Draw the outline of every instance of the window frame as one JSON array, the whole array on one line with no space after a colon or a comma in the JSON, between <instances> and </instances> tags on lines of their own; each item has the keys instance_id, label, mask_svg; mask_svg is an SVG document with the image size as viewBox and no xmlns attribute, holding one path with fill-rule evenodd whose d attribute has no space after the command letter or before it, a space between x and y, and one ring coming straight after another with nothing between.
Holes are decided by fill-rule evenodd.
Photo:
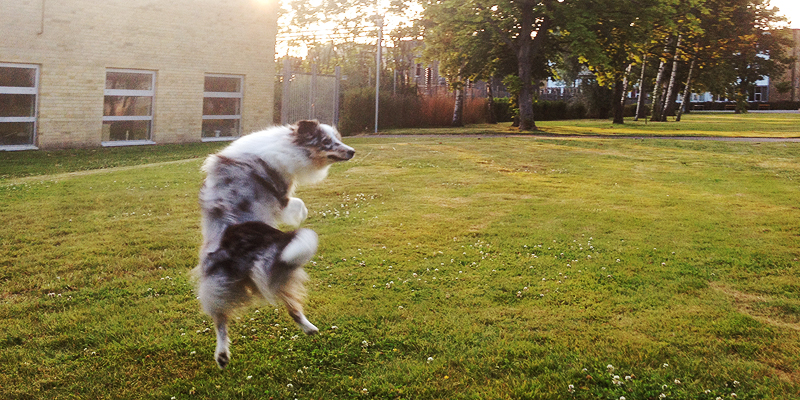
<instances>
[{"instance_id":1,"label":"window frame","mask_svg":"<svg viewBox=\"0 0 800 400\"><path fill-rule=\"evenodd\" d=\"M39 90L40 86L40 80L41 66L37 64L32 64L10 63L0 62L0 67L9 68L34 69L34 87L0 86L0 95L6 94L17 95L32 95L34 96L32 117L0 117L0 123L33 123L33 131L31 137L31 143L20 145L5 145L0 143L0 150L8 151L21 150L35 150L39 148L36 146L38 135Z\"/></svg>"},{"instance_id":2,"label":"window frame","mask_svg":"<svg viewBox=\"0 0 800 400\"><path fill-rule=\"evenodd\" d=\"M238 120L238 131L236 136L203 137L203 129L201 123L201 141L205 142L222 141L232 141L242 136L242 109L243 107L245 75L206 73L204 76L203 86L204 90L203 95L203 103L208 98L224 98L228 99L233 98L239 100L238 110L238 114L218 115L206 115L203 109L202 121L213 120ZM213 92L205 91L206 78L230 78L239 80L239 88L238 92Z\"/></svg>"},{"instance_id":3,"label":"window frame","mask_svg":"<svg viewBox=\"0 0 800 400\"><path fill-rule=\"evenodd\" d=\"M104 82L108 83L108 73L122 73L151 75L150 90L117 89L108 89L104 87L104 92L103 101L105 110L105 101L107 97L151 97L150 111L150 115L144 116L109 116L103 115L102 120L103 125L107 122L132 121L149 121L147 139L131 140L102 140L102 132L101 135L101 146L108 147L155 144L153 137L153 132L156 96L156 71L152 70L130 69L110 68L106 68Z\"/></svg>"}]
</instances>

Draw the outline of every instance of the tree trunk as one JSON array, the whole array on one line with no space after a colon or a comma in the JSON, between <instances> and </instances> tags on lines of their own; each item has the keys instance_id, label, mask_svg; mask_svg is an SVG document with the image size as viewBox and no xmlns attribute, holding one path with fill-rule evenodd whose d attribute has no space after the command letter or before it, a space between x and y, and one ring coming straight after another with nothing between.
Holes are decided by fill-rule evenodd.
<instances>
[{"instance_id":1,"label":"tree trunk","mask_svg":"<svg viewBox=\"0 0 800 400\"><path fill-rule=\"evenodd\" d=\"M519 131L536 130L533 108L533 93L531 55L533 40L531 36L534 20L532 7L521 6L521 30L519 38L519 48L517 53L518 71L521 82L521 88L519 96Z\"/></svg>"},{"instance_id":2,"label":"tree trunk","mask_svg":"<svg viewBox=\"0 0 800 400\"><path fill-rule=\"evenodd\" d=\"M661 109L661 121L664 122L666 121L668 112L668 107L671 101L676 83L677 72L678 68L679 58L679 50L681 43L682 37L680 34L677 39L675 50L673 57L673 64L669 82L667 90L666 98L664 104Z\"/></svg>"},{"instance_id":3,"label":"tree trunk","mask_svg":"<svg viewBox=\"0 0 800 400\"><path fill-rule=\"evenodd\" d=\"M487 113L488 123L493 124L497 124L497 116L495 115L494 104L494 99L492 86L492 82L493 78L489 78L487 82L487 109L488 107Z\"/></svg>"},{"instance_id":4,"label":"tree trunk","mask_svg":"<svg viewBox=\"0 0 800 400\"><path fill-rule=\"evenodd\" d=\"M625 84L624 80L619 80L615 83L614 90L614 99L619 100L614 102L613 107L613 124L624 124L624 106L623 108L625 89Z\"/></svg>"},{"instance_id":5,"label":"tree trunk","mask_svg":"<svg viewBox=\"0 0 800 400\"><path fill-rule=\"evenodd\" d=\"M690 86L693 72L696 60L693 57L690 67L683 95L683 100L681 106L678 110L676 118L676 122L680 122L683 112L688 111L690 91Z\"/></svg>"},{"instance_id":6,"label":"tree trunk","mask_svg":"<svg viewBox=\"0 0 800 400\"><path fill-rule=\"evenodd\" d=\"M665 67L665 63L662 59L659 64L659 66L652 97L651 108L651 121L660 121L661 117L661 111L660 107L661 103L661 95L662 83L664 72Z\"/></svg>"},{"instance_id":7,"label":"tree trunk","mask_svg":"<svg viewBox=\"0 0 800 400\"><path fill-rule=\"evenodd\" d=\"M520 121L519 128L521 131L530 130L536 130L533 108L533 104L534 88L532 80L532 59L541 49L547 37L549 28L552 22L549 16L543 16L537 32L535 38L531 38L533 31L532 26L537 20L534 16L533 11L534 7L537 2L520 2L521 17L520 22L521 28L520 35L518 39L519 43L517 54L519 77L521 81L521 89L518 102L519 100L520 111L519 116ZM543 1L548 8L551 1Z\"/></svg>"},{"instance_id":8,"label":"tree trunk","mask_svg":"<svg viewBox=\"0 0 800 400\"><path fill-rule=\"evenodd\" d=\"M642 62L642 67L640 77L640 89L637 103L636 114L634 117L634 121L638 121L638 119L646 117L644 110L644 105L646 97L645 78L645 74L647 62L647 53L645 52Z\"/></svg>"},{"instance_id":9,"label":"tree trunk","mask_svg":"<svg viewBox=\"0 0 800 400\"><path fill-rule=\"evenodd\" d=\"M615 85L615 98L619 100L614 104L614 113L613 124L624 124L624 117L625 103L627 91L628 83L628 76L630 73L633 64L628 64L622 81L617 81Z\"/></svg>"},{"instance_id":10,"label":"tree trunk","mask_svg":"<svg viewBox=\"0 0 800 400\"><path fill-rule=\"evenodd\" d=\"M455 91L455 102L453 116L451 126L456 127L460 127L464 126L463 121L464 97L464 89L459 86Z\"/></svg>"}]
</instances>

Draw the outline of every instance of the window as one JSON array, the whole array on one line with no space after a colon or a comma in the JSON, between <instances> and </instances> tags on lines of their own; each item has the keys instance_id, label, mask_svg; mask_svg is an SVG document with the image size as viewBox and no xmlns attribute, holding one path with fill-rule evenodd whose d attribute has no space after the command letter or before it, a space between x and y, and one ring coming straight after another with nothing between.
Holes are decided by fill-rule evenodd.
<instances>
[{"instance_id":1,"label":"window","mask_svg":"<svg viewBox=\"0 0 800 400\"><path fill-rule=\"evenodd\" d=\"M35 148L37 101L39 81L39 66L30 65L0 63L0 148L9 149L30 149Z\"/></svg>"},{"instance_id":2,"label":"window","mask_svg":"<svg viewBox=\"0 0 800 400\"><path fill-rule=\"evenodd\" d=\"M155 72L134 70L116 70L108 69L106 75L102 137L103 145L119 145L152 143L151 138L153 115Z\"/></svg>"},{"instance_id":3,"label":"window","mask_svg":"<svg viewBox=\"0 0 800 400\"><path fill-rule=\"evenodd\" d=\"M241 123L241 110L243 95L243 76L215 75L210 74L205 76L202 127L201 136L203 140L229 140L240 135Z\"/></svg>"}]
</instances>

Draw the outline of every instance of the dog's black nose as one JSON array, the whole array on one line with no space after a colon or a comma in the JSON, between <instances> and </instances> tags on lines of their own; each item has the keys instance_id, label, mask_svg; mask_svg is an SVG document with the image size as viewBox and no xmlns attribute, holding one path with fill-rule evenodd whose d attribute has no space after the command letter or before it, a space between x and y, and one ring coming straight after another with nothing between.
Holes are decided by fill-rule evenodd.
<instances>
[{"instance_id":1,"label":"dog's black nose","mask_svg":"<svg viewBox=\"0 0 800 400\"><path fill-rule=\"evenodd\" d=\"M355 153L355 150L348 150L346 153L346 159L348 159L348 160L353 158Z\"/></svg>"}]
</instances>

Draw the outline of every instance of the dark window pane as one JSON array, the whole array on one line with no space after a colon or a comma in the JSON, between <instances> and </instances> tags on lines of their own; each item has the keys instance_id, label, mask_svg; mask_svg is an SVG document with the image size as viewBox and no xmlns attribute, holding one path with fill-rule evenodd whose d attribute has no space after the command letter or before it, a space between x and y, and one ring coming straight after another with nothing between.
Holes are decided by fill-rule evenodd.
<instances>
[{"instance_id":1,"label":"dark window pane","mask_svg":"<svg viewBox=\"0 0 800 400\"><path fill-rule=\"evenodd\" d=\"M204 98L203 115L240 115L240 98L215 98L208 97Z\"/></svg>"},{"instance_id":2,"label":"dark window pane","mask_svg":"<svg viewBox=\"0 0 800 400\"><path fill-rule=\"evenodd\" d=\"M32 68L2 67L0 67L0 86L13 87L35 87L35 81L36 69Z\"/></svg>"},{"instance_id":3,"label":"dark window pane","mask_svg":"<svg viewBox=\"0 0 800 400\"><path fill-rule=\"evenodd\" d=\"M33 145L34 122L20 123L8 123L0 122L0 145Z\"/></svg>"},{"instance_id":4,"label":"dark window pane","mask_svg":"<svg viewBox=\"0 0 800 400\"><path fill-rule=\"evenodd\" d=\"M150 121L107 121L103 123L102 136L102 141L144 140L149 140L150 136Z\"/></svg>"},{"instance_id":5,"label":"dark window pane","mask_svg":"<svg viewBox=\"0 0 800 400\"><path fill-rule=\"evenodd\" d=\"M16 94L0 94L0 117L35 117L35 108L36 96L34 95Z\"/></svg>"},{"instance_id":6,"label":"dark window pane","mask_svg":"<svg viewBox=\"0 0 800 400\"><path fill-rule=\"evenodd\" d=\"M152 115L152 97L122 96L105 96L104 105L104 116L148 116Z\"/></svg>"},{"instance_id":7,"label":"dark window pane","mask_svg":"<svg viewBox=\"0 0 800 400\"><path fill-rule=\"evenodd\" d=\"M232 137L239 136L239 119L215 119L213 120L203 120L202 129L202 138L223 137Z\"/></svg>"},{"instance_id":8,"label":"dark window pane","mask_svg":"<svg viewBox=\"0 0 800 400\"><path fill-rule=\"evenodd\" d=\"M142 90L152 90L152 74L148 73L111 72L107 72L106 85L106 89Z\"/></svg>"},{"instance_id":9,"label":"dark window pane","mask_svg":"<svg viewBox=\"0 0 800 400\"><path fill-rule=\"evenodd\" d=\"M241 78L221 77L208 77L208 75L205 79L204 91L209 92L241 92Z\"/></svg>"}]
</instances>

